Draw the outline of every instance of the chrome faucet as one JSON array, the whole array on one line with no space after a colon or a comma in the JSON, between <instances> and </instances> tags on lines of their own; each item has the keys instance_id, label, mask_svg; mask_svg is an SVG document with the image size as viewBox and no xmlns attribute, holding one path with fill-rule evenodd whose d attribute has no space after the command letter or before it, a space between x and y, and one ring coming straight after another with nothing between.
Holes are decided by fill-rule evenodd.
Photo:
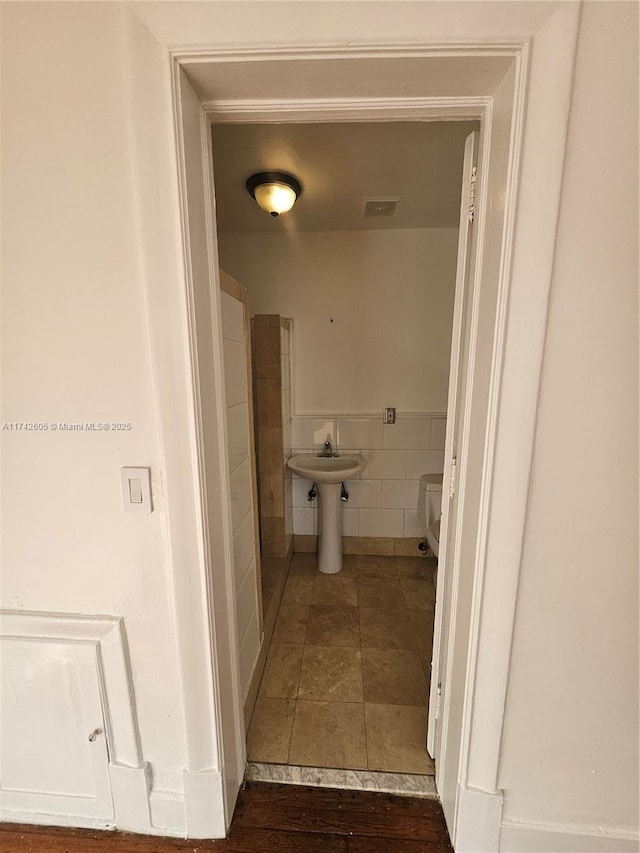
<instances>
[{"instance_id":1,"label":"chrome faucet","mask_svg":"<svg viewBox=\"0 0 640 853\"><path fill-rule=\"evenodd\" d=\"M320 457L334 457L339 454L333 452L331 442L329 438L327 438L324 443L324 449L317 455Z\"/></svg>"}]
</instances>

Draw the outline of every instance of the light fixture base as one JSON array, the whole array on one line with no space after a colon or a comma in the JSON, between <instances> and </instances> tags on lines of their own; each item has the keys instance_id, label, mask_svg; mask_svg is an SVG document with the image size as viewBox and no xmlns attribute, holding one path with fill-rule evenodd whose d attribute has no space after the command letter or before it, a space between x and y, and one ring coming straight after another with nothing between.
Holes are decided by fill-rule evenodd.
<instances>
[{"instance_id":1,"label":"light fixture base","mask_svg":"<svg viewBox=\"0 0 640 853\"><path fill-rule=\"evenodd\" d=\"M246 180L246 188L248 192L260 207L272 216L276 217L290 209L302 192L302 185L296 178L288 173L277 171L266 171L253 174Z\"/></svg>"}]
</instances>

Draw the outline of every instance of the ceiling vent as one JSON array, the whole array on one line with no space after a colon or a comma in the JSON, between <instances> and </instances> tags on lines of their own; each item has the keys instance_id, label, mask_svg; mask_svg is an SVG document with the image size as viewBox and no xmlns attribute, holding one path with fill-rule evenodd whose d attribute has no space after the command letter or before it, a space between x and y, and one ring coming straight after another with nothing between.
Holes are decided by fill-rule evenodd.
<instances>
[{"instance_id":1,"label":"ceiling vent","mask_svg":"<svg viewBox=\"0 0 640 853\"><path fill-rule=\"evenodd\" d=\"M390 217L394 215L399 198L392 198L390 199L365 199L364 214L364 218L377 217Z\"/></svg>"}]
</instances>

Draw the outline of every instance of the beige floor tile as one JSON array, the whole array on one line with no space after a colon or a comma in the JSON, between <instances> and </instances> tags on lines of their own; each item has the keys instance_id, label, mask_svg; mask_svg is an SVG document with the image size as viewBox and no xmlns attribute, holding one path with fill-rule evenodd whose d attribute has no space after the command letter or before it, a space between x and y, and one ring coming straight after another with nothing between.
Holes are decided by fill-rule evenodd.
<instances>
[{"instance_id":1,"label":"beige floor tile","mask_svg":"<svg viewBox=\"0 0 640 853\"><path fill-rule=\"evenodd\" d=\"M289 572L289 577L296 575L310 576L314 577L318 570L318 561L317 554L313 553L294 553Z\"/></svg>"},{"instance_id":2,"label":"beige floor tile","mask_svg":"<svg viewBox=\"0 0 640 853\"><path fill-rule=\"evenodd\" d=\"M362 702L363 696L361 654L358 648L331 646L321 646L305 645L297 694L299 699L345 702Z\"/></svg>"},{"instance_id":3,"label":"beige floor tile","mask_svg":"<svg viewBox=\"0 0 640 853\"><path fill-rule=\"evenodd\" d=\"M282 600L282 604L289 605L310 605L314 580L313 576L290 575L287 580L284 591Z\"/></svg>"},{"instance_id":4,"label":"beige floor tile","mask_svg":"<svg viewBox=\"0 0 640 853\"><path fill-rule=\"evenodd\" d=\"M420 654L420 658L423 666L423 670L425 675L425 679L427 683L427 691L429 694L430 688L430 683L432 667L432 654L431 652L427 654Z\"/></svg>"},{"instance_id":5,"label":"beige floor tile","mask_svg":"<svg viewBox=\"0 0 640 853\"><path fill-rule=\"evenodd\" d=\"M406 609L389 610L378 608L360 607L359 611L360 615L360 641L362 647L384 648L391 649L416 649L416 641L411 624L407 618L408 614Z\"/></svg>"},{"instance_id":6,"label":"beige floor tile","mask_svg":"<svg viewBox=\"0 0 640 853\"><path fill-rule=\"evenodd\" d=\"M433 582L433 565L430 559L426 557L396 557L397 574L402 578L417 579Z\"/></svg>"},{"instance_id":7,"label":"beige floor tile","mask_svg":"<svg viewBox=\"0 0 640 853\"><path fill-rule=\"evenodd\" d=\"M363 685L365 701L369 703L420 706L426 708L428 703L428 688L421 659L417 651L405 649L388 649L362 648Z\"/></svg>"},{"instance_id":8,"label":"beige floor tile","mask_svg":"<svg viewBox=\"0 0 640 853\"><path fill-rule=\"evenodd\" d=\"M297 700L289 754L289 763L296 765L339 768L344 769L367 769L364 716L363 703L307 701Z\"/></svg>"},{"instance_id":9,"label":"beige floor tile","mask_svg":"<svg viewBox=\"0 0 640 853\"><path fill-rule=\"evenodd\" d=\"M287 763L296 701L290 699L258 698L255 707L247 737L247 758L251 761L282 763Z\"/></svg>"},{"instance_id":10,"label":"beige floor tile","mask_svg":"<svg viewBox=\"0 0 640 853\"><path fill-rule=\"evenodd\" d=\"M306 633L306 643L313 645L350 646L358 647L360 643L360 633L357 607L318 606L314 605L309 608L309 618Z\"/></svg>"},{"instance_id":11,"label":"beige floor tile","mask_svg":"<svg viewBox=\"0 0 640 853\"><path fill-rule=\"evenodd\" d=\"M429 581L409 578L401 578L402 590L403 590L407 605L410 609L433 610L435 607L435 590L433 586Z\"/></svg>"},{"instance_id":12,"label":"beige floor tile","mask_svg":"<svg viewBox=\"0 0 640 853\"><path fill-rule=\"evenodd\" d=\"M368 770L379 771L434 775L434 765L426 750L427 712L425 707L378 704L366 703L365 708L366 734L368 762Z\"/></svg>"},{"instance_id":13,"label":"beige floor tile","mask_svg":"<svg viewBox=\"0 0 640 853\"><path fill-rule=\"evenodd\" d=\"M289 605L283 604L280 608L272 637L272 643L278 643L301 644L305 643L305 636L309 615L309 605Z\"/></svg>"},{"instance_id":14,"label":"beige floor tile","mask_svg":"<svg viewBox=\"0 0 640 853\"><path fill-rule=\"evenodd\" d=\"M352 576L356 574L358 557L354 555L343 554L342 567L338 575L341 576Z\"/></svg>"},{"instance_id":15,"label":"beige floor tile","mask_svg":"<svg viewBox=\"0 0 640 853\"><path fill-rule=\"evenodd\" d=\"M383 609L403 609L406 605L399 579L387 579L359 576L357 577L358 595L358 606L363 607L371 607Z\"/></svg>"},{"instance_id":16,"label":"beige floor tile","mask_svg":"<svg viewBox=\"0 0 640 853\"><path fill-rule=\"evenodd\" d=\"M358 556L356 559L356 567L359 576L366 577L393 578L397 577L397 561L395 557L385 556Z\"/></svg>"},{"instance_id":17,"label":"beige floor tile","mask_svg":"<svg viewBox=\"0 0 640 853\"><path fill-rule=\"evenodd\" d=\"M413 633L420 656L428 656L430 660L433 644L434 618L434 610L429 610L409 609L409 616Z\"/></svg>"},{"instance_id":18,"label":"beige floor tile","mask_svg":"<svg viewBox=\"0 0 640 853\"><path fill-rule=\"evenodd\" d=\"M291 644L277 644L271 644L268 654L264 672L259 691L259 696L271 698L296 698L304 646Z\"/></svg>"},{"instance_id":19,"label":"beige floor tile","mask_svg":"<svg viewBox=\"0 0 640 853\"><path fill-rule=\"evenodd\" d=\"M310 603L314 605L356 606L358 602L357 590L355 577L340 574L318 574L315 578L313 584L313 590Z\"/></svg>"}]
</instances>

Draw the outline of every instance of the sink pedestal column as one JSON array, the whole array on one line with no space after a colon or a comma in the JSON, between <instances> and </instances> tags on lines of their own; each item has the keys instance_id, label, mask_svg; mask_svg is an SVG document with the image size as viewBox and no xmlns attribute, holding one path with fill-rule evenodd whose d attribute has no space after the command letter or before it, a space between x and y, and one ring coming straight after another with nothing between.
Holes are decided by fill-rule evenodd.
<instances>
[{"instance_id":1,"label":"sink pedestal column","mask_svg":"<svg viewBox=\"0 0 640 853\"><path fill-rule=\"evenodd\" d=\"M327 573L338 573L342 567L342 522L340 493L341 495L341 483L336 484L318 484L319 498L319 530L318 553L318 564L320 572Z\"/></svg>"}]
</instances>

